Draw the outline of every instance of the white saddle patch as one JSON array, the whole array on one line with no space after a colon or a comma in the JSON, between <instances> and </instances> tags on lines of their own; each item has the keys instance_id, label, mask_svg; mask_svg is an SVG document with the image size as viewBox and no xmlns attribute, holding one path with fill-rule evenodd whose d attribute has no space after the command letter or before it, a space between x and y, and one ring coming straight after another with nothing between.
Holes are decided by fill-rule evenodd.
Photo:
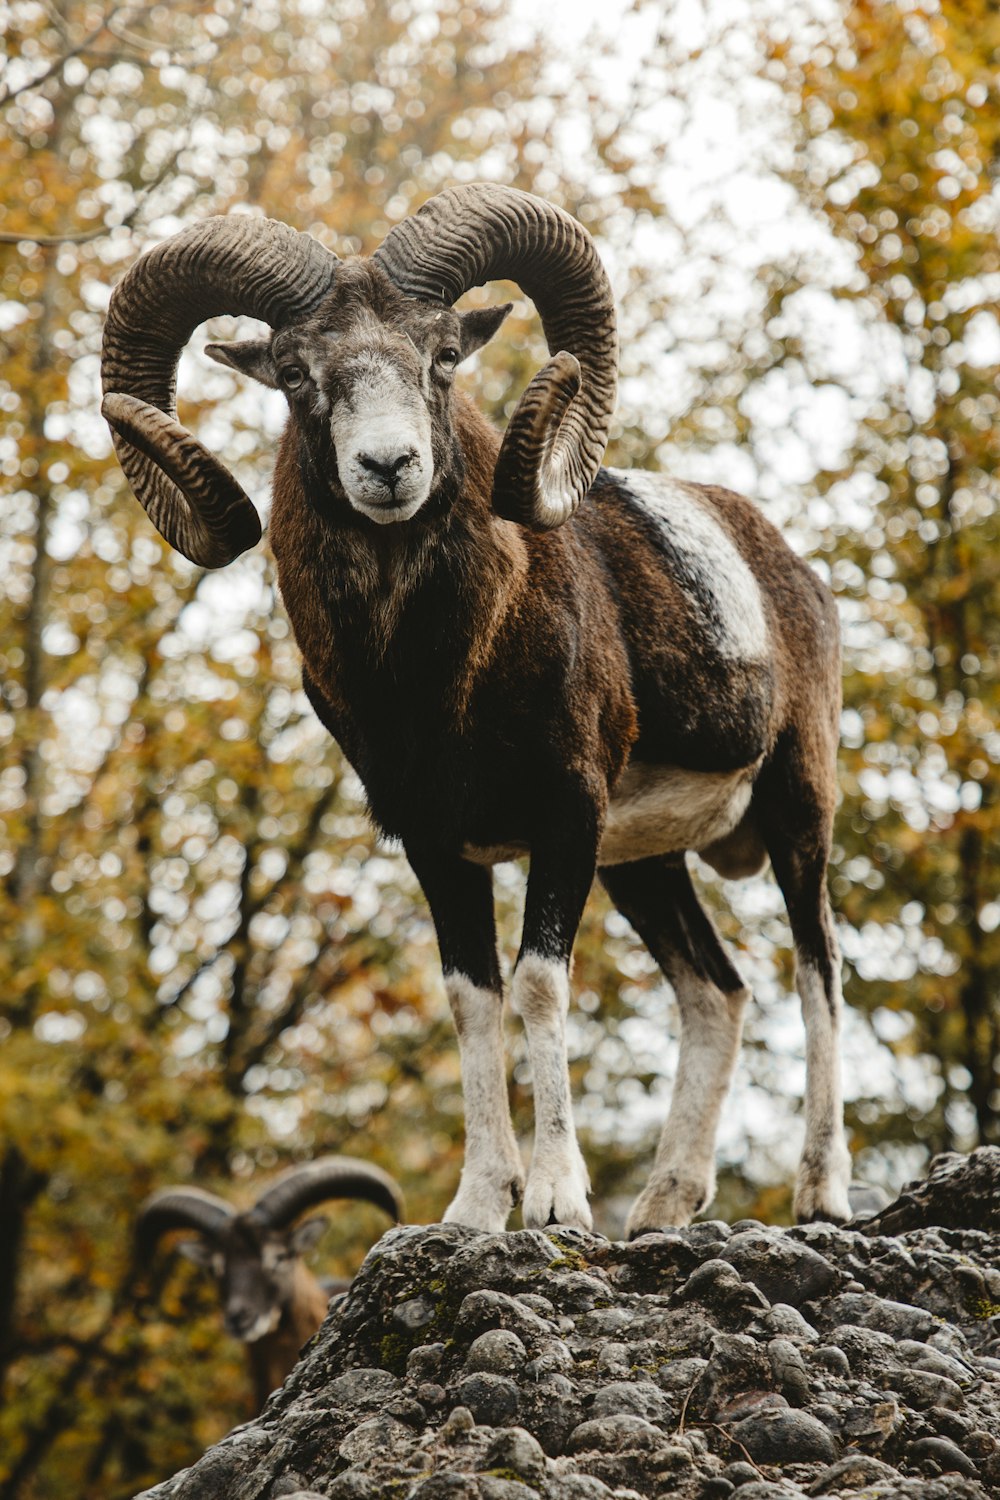
<instances>
[{"instance_id":1,"label":"white saddle patch","mask_svg":"<svg viewBox=\"0 0 1000 1500\"><path fill-rule=\"evenodd\" d=\"M707 597L716 629L713 643L722 656L744 660L762 660L768 653L768 630L760 591L752 571L723 526L694 487L684 486L668 476L643 471L609 469L608 473L650 512L661 525L670 544L687 565L677 581L696 596Z\"/></svg>"}]
</instances>

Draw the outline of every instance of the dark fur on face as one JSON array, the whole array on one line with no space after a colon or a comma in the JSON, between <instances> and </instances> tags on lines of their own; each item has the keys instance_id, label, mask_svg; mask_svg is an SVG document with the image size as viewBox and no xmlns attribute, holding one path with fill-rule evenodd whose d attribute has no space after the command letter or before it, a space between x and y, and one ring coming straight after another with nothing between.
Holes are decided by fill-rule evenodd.
<instances>
[{"instance_id":1,"label":"dark fur on face","mask_svg":"<svg viewBox=\"0 0 1000 1500\"><path fill-rule=\"evenodd\" d=\"M333 505L348 505L381 525L411 519L428 501L443 505L462 482L461 455L452 424L452 386L455 369L497 331L511 304L460 313L449 307L437 309L403 296L383 272L369 261L345 263L334 291L309 318L264 340L208 347L209 355L283 392L307 442L307 476L310 489L318 487Z\"/></svg>"}]
</instances>

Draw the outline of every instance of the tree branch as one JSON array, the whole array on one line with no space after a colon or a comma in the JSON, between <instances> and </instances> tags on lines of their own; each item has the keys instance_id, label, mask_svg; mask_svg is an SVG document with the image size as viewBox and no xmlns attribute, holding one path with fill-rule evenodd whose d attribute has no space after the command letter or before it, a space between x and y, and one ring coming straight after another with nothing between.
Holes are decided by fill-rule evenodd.
<instances>
[{"instance_id":1,"label":"tree branch","mask_svg":"<svg viewBox=\"0 0 1000 1500\"><path fill-rule=\"evenodd\" d=\"M55 59L40 73L13 89L8 89L0 95L0 109L4 107L22 94L37 89L62 68L66 62L79 55L93 44L109 26L110 22L121 9L121 5L114 5L98 25L77 44Z\"/></svg>"},{"instance_id":2,"label":"tree branch","mask_svg":"<svg viewBox=\"0 0 1000 1500\"><path fill-rule=\"evenodd\" d=\"M239 1070L241 1081L250 1068L260 1063L272 1045L276 1043L282 1031L297 1022L310 996L317 993L324 994L339 987L349 979L366 971L372 960L371 952L364 953L352 964L346 963L343 954L336 959L330 947L321 951L306 970L295 989L289 1002L278 1016L274 1017L260 1038L244 1052L239 1061Z\"/></svg>"}]
</instances>

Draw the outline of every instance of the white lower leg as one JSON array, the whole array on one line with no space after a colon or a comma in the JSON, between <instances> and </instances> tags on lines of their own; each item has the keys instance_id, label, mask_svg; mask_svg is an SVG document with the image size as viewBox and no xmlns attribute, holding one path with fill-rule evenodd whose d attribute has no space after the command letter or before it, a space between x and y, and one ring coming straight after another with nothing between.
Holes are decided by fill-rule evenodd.
<instances>
[{"instance_id":1,"label":"white lower leg","mask_svg":"<svg viewBox=\"0 0 1000 1500\"><path fill-rule=\"evenodd\" d=\"M839 1220L851 1217L847 1191L851 1175L851 1162L844 1132L840 1050L840 1015L842 1006L839 978L839 960L836 964L832 995L828 993L822 974L814 964L799 957L798 986L803 1009L806 1037L805 1143L796 1182L794 1209L799 1222L821 1217Z\"/></svg>"},{"instance_id":2,"label":"white lower leg","mask_svg":"<svg viewBox=\"0 0 1000 1500\"><path fill-rule=\"evenodd\" d=\"M750 994L747 988L727 993L688 970L673 979L681 1015L681 1038L677 1073L668 1117L660 1139L649 1183L635 1202L625 1228L628 1236L670 1225L684 1225L715 1196L715 1143L721 1111L735 1068L741 1038L744 1008Z\"/></svg>"},{"instance_id":3,"label":"white lower leg","mask_svg":"<svg viewBox=\"0 0 1000 1500\"><path fill-rule=\"evenodd\" d=\"M565 1028L569 999L568 967L563 963L528 953L522 956L515 971L510 1002L524 1022L529 1060L532 1069L535 1115L535 1140L524 1200L524 1222L530 1227L540 1227L552 1222L590 1228L592 1221L588 1200L589 1178L575 1135L569 1083Z\"/></svg>"},{"instance_id":4,"label":"white lower leg","mask_svg":"<svg viewBox=\"0 0 1000 1500\"><path fill-rule=\"evenodd\" d=\"M524 1174L510 1116L502 1028L502 997L496 991L481 989L464 975L453 972L445 975L445 986L458 1033L465 1114L466 1153L458 1192L445 1214L445 1220L491 1231L503 1231L510 1212L522 1195Z\"/></svg>"}]
</instances>

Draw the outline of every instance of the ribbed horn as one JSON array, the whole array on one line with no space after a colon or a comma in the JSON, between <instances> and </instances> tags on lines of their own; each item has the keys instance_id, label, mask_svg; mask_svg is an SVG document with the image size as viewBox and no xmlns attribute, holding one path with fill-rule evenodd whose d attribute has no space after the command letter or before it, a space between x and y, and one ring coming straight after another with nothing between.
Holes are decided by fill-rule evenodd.
<instances>
[{"instance_id":1,"label":"ribbed horn","mask_svg":"<svg viewBox=\"0 0 1000 1500\"><path fill-rule=\"evenodd\" d=\"M332 289L338 258L313 238L277 221L239 215L210 217L151 249L128 270L112 294L105 326L102 359L103 414L111 426L117 455L135 494L161 535L192 562L208 568L221 567L260 540L261 528L255 508L238 483L176 419L176 369L182 349L197 325L218 314L249 315L277 328L308 314Z\"/></svg>"},{"instance_id":2,"label":"ribbed horn","mask_svg":"<svg viewBox=\"0 0 1000 1500\"><path fill-rule=\"evenodd\" d=\"M337 1198L369 1201L380 1207L397 1222L402 1219L404 1208L401 1190L389 1175L376 1166L352 1158L329 1156L289 1170L261 1195L247 1217L274 1228L284 1228L305 1209L323 1201Z\"/></svg>"},{"instance_id":3,"label":"ribbed horn","mask_svg":"<svg viewBox=\"0 0 1000 1500\"><path fill-rule=\"evenodd\" d=\"M198 1188L165 1188L150 1196L139 1209L136 1226L137 1241L141 1249L149 1251L163 1234L173 1229L181 1228L194 1229L212 1239L217 1239L234 1215L234 1209L221 1198Z\"/></svg>"},{"instance_id":4,"label":"ribbed horn","mask_svg":"<svg viewBox=\"0 0 1000 1500\"><path fill-rule=\"evenodd\" d=\"M614 303L608 279L589 233L570 215L525 191L481 182L445 190L391 230L372 257L406 295L451 305L469 288L500 277L514 280L536 305L553 359L532 379L508 425L494 474L493 505L499 514L542 530L560 525L573 514L592 484L603 456L616 399L618 347Z\"/></svg>"}]
</instances>

